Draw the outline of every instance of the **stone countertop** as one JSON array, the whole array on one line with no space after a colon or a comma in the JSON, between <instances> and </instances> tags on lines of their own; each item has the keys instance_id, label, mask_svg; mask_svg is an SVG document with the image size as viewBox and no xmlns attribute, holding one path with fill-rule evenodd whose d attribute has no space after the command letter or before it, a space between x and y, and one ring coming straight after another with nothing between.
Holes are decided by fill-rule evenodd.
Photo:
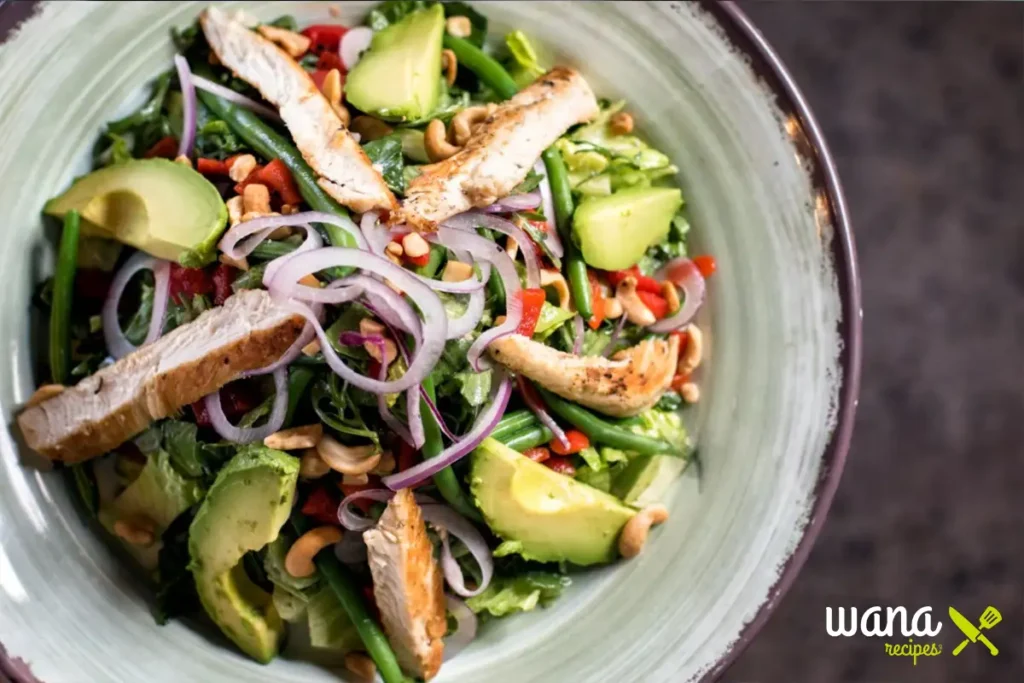
<instances>
[{"instance_id":1,"label":"stone countertop","mask_svg":"<svg viewBox=\"0 0 1024 683\"><path fill-rule=\"evenodd\" d=\"M723 683L1007 683L1023 681L1024 521L1024 199L1024 6L1019 4L891 3L753 3L742 6L784 60L812 107L835 156L850 207L860 260L864 302L864 359L861 396L851 451L831 514L805 568L765 628L722 678ZM886 656L884 642L905 643L907 638L829 637L825 630L826 606L931 607L944 628L934 639L943 645L943 655L917 659ZM946 613L950 604L975 621L989 604L1001 611L1004 621L989 632L1001 653L994 658L980 645L971 645L954 659L950 653L962 637Z\"/></svg>"}]
</instances>

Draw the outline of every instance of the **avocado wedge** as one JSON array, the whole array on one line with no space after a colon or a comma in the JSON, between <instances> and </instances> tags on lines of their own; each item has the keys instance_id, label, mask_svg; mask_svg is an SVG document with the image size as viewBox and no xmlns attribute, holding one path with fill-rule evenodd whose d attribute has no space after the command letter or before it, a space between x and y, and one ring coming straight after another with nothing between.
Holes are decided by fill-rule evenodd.
<instances>
[{"instance_id":1,"label":"avocado wedge","mask_svg":"<svg viewBox=\"0 0 1024 683\"><path fill-rule=\"evenodd\" d=\"M283 622L273 603L271 595L254 584L247 576L241 560L248 551L257 550L274 541L290 514L298 475L299 461L286 453L261 446L249 446L241 449L219 473L190 527L189 540L190 566L201 602L213 621L244 652L263 664L276 657L284 631Z\"/></svg>"},{"instance_id":2,"label":"avocado wedge","mask_svg":"<svg viewBox=\"0 0 1024 683\"><path fill-rule=\"evenodd\" d=\"M163 259L178 261L190 266L197 266L213 260L215 245L227 223L227 208L216 187L189 166L163 159L136 159L97 170L77 179L67 191L47 203L43 213L62 218L69 210L76 209L82 215L82 234L113 239Z\"/></svg>"}]
</instances>

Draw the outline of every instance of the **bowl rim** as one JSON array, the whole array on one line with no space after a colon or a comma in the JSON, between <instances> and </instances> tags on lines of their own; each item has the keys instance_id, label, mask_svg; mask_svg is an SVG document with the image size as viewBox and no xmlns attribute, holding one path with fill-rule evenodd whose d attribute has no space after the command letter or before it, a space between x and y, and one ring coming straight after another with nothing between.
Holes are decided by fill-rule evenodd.
<instances>
[{"instance_id":1,"label":"bowl rim","mask_svg":"<svg viewBox=\"0 0 1024 683\"><path fill-rule=\"evenodd\" d=\"M736 660L764 627L801 571L822 529L839 484L850 447L859 394L862 356L862 322L863 314L859 270L850 217L836 166L819 125L808 103L781 58L757 27L734 0L713 1L703 0L701 5L724 32L727 40L750 60L750 66L758 78L773 94L782 113L795 119L806 144L798 149L808 168L813 191L826 201L833 232L829 245L837 278L842 314L837 326L842 345L840 352L841 384L838 394L837 421L822 456L822 463L812 496L809 521L795 549L782 566L782 571L753 618L744 627L736 640L701 680L706 683L719 679Z\"/></svg>"},{"instance_id":2,"label":"bowl rim","mask_svg":"<svg viewBox=\"0 0 1024 683\"><path fill-rule=\"evenodd\" d=\"M781 573L753 618L744 627L736 640L701 680L706 683L719 679L761 631L799 575L822 529L840 481L850 446L859 393L862 356L862 306L860 277L851 221L835 163L812 110L780 57L759 30L734 0L702 0L701 6L722 30L727 41L750 61L750 68L773 95L780 111L798 123L806 145L799 150L806 162L813 190L826 200L833 231L830 247L837 276L842 315L837 327L842 344L839 359L842 374L836 423L822 456L822 465L812 496L809 521L796 547L783 565ZM0 682L41 683L31 672L25 662L5 649L0 642ZM12 3L0 0L0 42L4 42L8 30L35 13L36 3Z\"/></svg>"}]
</instances>

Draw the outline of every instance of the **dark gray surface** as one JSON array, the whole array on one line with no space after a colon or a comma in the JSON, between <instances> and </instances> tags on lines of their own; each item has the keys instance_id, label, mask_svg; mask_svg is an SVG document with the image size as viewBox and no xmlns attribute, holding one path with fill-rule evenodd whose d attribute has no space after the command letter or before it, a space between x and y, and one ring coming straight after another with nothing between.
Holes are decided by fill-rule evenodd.
<instances>
[{"instance_id":1,"label":"dark gray surface","mask_svg":"<svg viewBox=\"0 0 1024 683\"><path fill-rule=\"evenodd\" d=\"M786 63L810 103L829 142L846 190L859 252L864 300L864 359L861 401L846 471L825 529L796 583L759 636L721 679L727 683L865 683L1024 682L1022 655L1024 580L1024 157L1024 84L1022 80L1024 9L1020 4L884 3L756 3L743 6ZM943 645L941 656L917 659L886 656L884 642L905 643L907 638L831 638L825 632L825 608L843 606L931 606L944 628L934 639ZM951 604L976 621L988 604L1000 609L1004 621L989 632L1001 654L993 658L982 645L971 645L955 658L950 654L962 637L946 614Z\"/></svg>"}]
</instances>

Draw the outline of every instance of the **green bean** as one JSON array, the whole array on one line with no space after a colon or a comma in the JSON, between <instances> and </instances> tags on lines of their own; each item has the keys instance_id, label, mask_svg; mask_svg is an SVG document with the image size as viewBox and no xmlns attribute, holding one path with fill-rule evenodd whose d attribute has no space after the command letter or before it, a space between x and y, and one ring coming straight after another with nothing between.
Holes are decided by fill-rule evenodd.
<instances>
[{"instance_id":1,"label":"green bean","mask_svg":"<svg viewBox=\"0 0 1024 683\"><path fill-rule=\"evenodd\" d=\"M121 119L111 122L107 126L107 131L116 134L123 134L156 117L161 113L169 88L171 77L171 72L167 72L158 77L153 88L153 93L148 101L137 111Z\"/></svg>"},{"instance_id":2,"label":"green bean","mask_svg":"<svg viewBox=\"0 0 1024 683\"><path fill-rule=\"evenodd\" d=\"M551 411L587 435L591 441L623 450L632 451L642 455L675 455L681 458L685 455L667 442L656 438L640 435L614 425L598 417L589 411L542 388L538 389Z\"/></svg>"},{"instance_id":3,"label":"green bean","mask_svg":"<svg viewBox=\"0 0 1024 683\"><path fill-rule=\"evenodd\" d=\"M449 466L436 473L432 478L443 498L458 512L471 520L483 521L475 506L464 492L453 469ZM425 441L422 451L424 458L437 457L444 449L440 427L425 399L421 399L421 412L425 435ZM423 382L422 386L432 402L437 400L432 379L428 376Z\"/></svg>"},{"instance_id":4,"label":"green bean","mask_svg":"<svg viewBox=\"0 0 1024 683\"><path fill-rule=\"evenodd\" d=\"M502 437L494 437L494 438L520 453L530 448L541 446L550 442L553 438L553 434L550 429L542 425L538 424L525 430L508 434Z\"/></svg>"},{"instance_id":5,"label":"green bean","mask_svg":"<svg viewBox=\"0 0 1024 683\"><path fill-rule=\"evenodd\" d=\"M497 269L493 269L486 286L490 296L493 297L497 306L502 306L505 302L505 288ZM479 232L482 236L491 241L496 241L494 232L487 228L480 228Z\"/></svg>"},{"instance_id":6,"label":"green bean","mask_svg":"<svg viewBox=\"0 0 1024 683\"><path fill-rule=\"evenodd\" d=\"M54 278L49 333L49 353L52 381L56 384L62 384L67 381L71 363L70 332L70 322L77 264L80 218L77 210L70 210L65 214Z\"/></svg>"},{"instance_id":7,"label":"green bean","mask_svg":"<svg viewBox=\"0 0 1024 683\"><path fill-rule=\"evenodd\" d=\"M423 277L428 278L433 278L436 274L444 257L444 249L431 245L427 263L422 266L417 266L413 268L414 272Z\"/></svg>"},{"instance_id":8,"label":"green bean","mask_svg":"<svg viewBox=\"0 0 1024 683\"><path fill-rule=\"evenodd\" d=\"M314 560L319 571L340 602L358 633L366 650L374 661L382 678L385 683L406 683L406 679L397 661L396 657L386 636L369 611L365 600L347 569L342 565L335 555L332 547L327 547L318 553ZM300 535L313 526L298 512L292 514L292 523Z\"/></svg>"},{"instance_id":9,"label":"green bean","mask_svg":"<svg viewBox=\"0 0 1024 683\"><path fill-rule=\"evenodd\" d=\"M586 321L593 316L590 286L585 263L571 236L571 223L574 207L567 172L561 155L555 148L549 148L542 154L551 187L558 228L565 246L565 269L577 309ZM518 89L514 81L501 64L467 41L445 34L444 45L454 52L460 66L472 71L501 97L507 99L515 95Z\"/></svg>"},{"instance_id":10,"label":"green bean","mask_svg":"<svg viewBox=\"0 0 1024 683\"><path fill-rule=\"evenodd\" d=\"M593 315L590 284L586 264L572 237L571 231L572 217L574 208L567 170L561 153L553 147L548 149L542 154L551 187L556 221L565 249L565 271L568 278L574 302L578 311L585 321L590 319Z\"/></svg>"},{"instance_id":11,"label":"green bean","mask_svg":"<svg viewBox=\"0 0 1024 683\"><path fill-rule=\"evenodd\" d=\"M503 437L515 432L538 425L539 421L531 411L523 409L504 414L489 436L500 440Z\"/></svg>"},{"instance_id":12,"label":"green bean","mask_svg":"<svg viewBox=\"0 0 1024 683\"><path fill-rule=\"evenodd\" d=\"M257 245L250 255L255 259L268 261L288 254L294 251L299 246L290 242L270 240L265 240Z\"/></svg>"},{"instance_id":13,"label":"green bean","mask_svg":"<svg viewBox=\"0 0 1024 683\"><path fill-rule=\"evenodd\" d=\"M287 409L284 426L289 426L291 423L299 403L315 373L311 368L306 366L292 365L289 371L288 393L289 392Z\"/></svg>"},{"instance_id":14,"label":"green bean","mask_svg":"<svg viewBox=\"0 0 1024 683\"><path fill-rule=\"evenodd\" d=\"M511 98L519 90L515 82L505 69L495 60L471 43L465 40L446 33L444 37L444 45L454 52L460 67L467 68L478 76L482 82L489 86L503 99Z\"/></svg>"}]
</instances>

